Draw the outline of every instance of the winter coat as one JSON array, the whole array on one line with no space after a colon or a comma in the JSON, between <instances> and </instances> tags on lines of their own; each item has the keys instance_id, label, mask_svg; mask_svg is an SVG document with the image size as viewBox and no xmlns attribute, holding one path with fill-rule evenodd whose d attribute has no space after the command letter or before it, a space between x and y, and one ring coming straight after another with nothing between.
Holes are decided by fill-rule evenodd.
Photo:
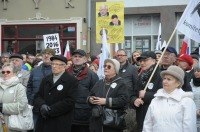
<instances>
[{"instance_id":1,"label":"winter coat","mask_svg":"<svg viewBox=\"0 0 200 132\"><path fill-rule=\"evenodd\" d=\"M30 74L30 75L27 87L27 93L28 101L30 105L33 105L33 101L35 94L39 91L39 87L41 82L43 78L51 74L52 72L51 67L50 65L46 65L45 67L44 63L39 66L35 68L33 68ZM39 110L35 110L35 109L34 107L33 111L37 111Z\"/></svg>"},{"instance_id":2,"label":"winter coat","mask_svg":"<svg viewBox=\"0 0 200 132\"><path fill-rule=\"evenodd\" d=\"M191 85L194 96L194 99L193 99L196 105L196 110L200 110L200 86L195 86L193 83L193 78L190 83L190 85ZM198 115L197 117L197 126L198 132L200 132L200 118Z\"/></svg>"},{"instance_id":3,"label":"winter coat","mask_svg":"<svg viewBox=\"0 0 200 132\"><path fill-rule=\"evenodd\" d=\"M185 92L181 89L177 89L175 90L171 93L170 94L166 93L164 89L160 89L155 95L155 97L152 101L147 112L144 123L143 132L195 132L197 131L196 126L196 107L194 102L192 99L193 95L192 92Z\"/></svg>"},{"instance_id":4,"label":"winter coat","mask_svg":"<svg viewBox=\"0 0 200 132\"><path fill-rule=\"evenodd\" d=\"M23 86L24 85L26 87L27 87L28 81L29 80L30 72L22 69L18 72L17 71L17 75L19 79Z\"/></svg>"},{"instance_id":5,"label":"winter coat","mask_svg":"<svg viewBox=\"0 0 200 132\"><path fill-rule=\"evenodd\" d=\"M79 79L79 84L77 92L76 102L75 105L75 109L73 119L73 124L78 125L89 125L89 119L91 115L91 108L87 103L86 101L92 88L98 80L98 76L91 70L86 66L85 66L81 73L77 76L78 81ZM71 66L68 70L68 71L72 76L73 74L73 70Z\"/></svg>"},{"instance_id":6,"label":"winter coat","mask_svg":"<svg viewBox=\"0 0 200 132\"><path fill-rule=\"evenodd\" d=\"M144 104L139 106L140 107L136 107L134 106L134 102L138 97L139 99L139 92L140 90L144 90L144 89L146 85L147 84L142 84L141 74L139 77L136 90L135 90L131 100L131 104L136 110L136 120L138 125L138 129L140 132L142 131L144 119L147 111L152 99L154 98L154 94L156 93L158 89L162 88L162 79L160 75L160 71L159 68L157 68L146 90L146 92L144 98L143 97Z\"/></svg>"},{"instance_id":7,"label":"winter coat","mask_svg":"<svg viewBox=\"0 0 200 132\"><path fill-rule=\"evenodd\" d=\"M42 118L40 114L36 123L35 132L56 132L54 131L61 132L69 132L71 131L71 127L73 112L75 102L75 98L77 91L78 86L78 82L74 77L70 75L66 72L64 72L58 80L54 83L53 82L53 76L52 74L48 76L43 79L40 86L39 91L36 95L34 101L34 107L38 107L39 108L44 104L48 105L50 108L49 116L47 116L47 119Z\"/></svg>"},{"instance_id":8,"label":"winter coat","mask_svg":"<svg viewBox=\"0 0 200 132\"><path fill-rule=\"evenodd\" d=\"M23 111L28 102L26 94L26 89L20 82L18 78L19 77L13 77L8 80L4 81L1 77L0 80L0 101L3 105L2 111L6 124L7 127L8 125L8 119L9 115L16 115ZM2 124L0 121L0 132L3 132ZM8 132L15 132L12 130L8 129ZM14 103L14 96L15 94L15 99L16 101ZM18 106L19 104L19 108L18 110Z\"/></svg>"},{"instance_id":9,"label":"winter coat","mask_svg":"<svg viewBox=\"0 0 200 132\"><path fill-rule=\"evenodd\" d=\"M128 90L126 85L124 81L121 77L116 77L107 87L104 81L105 80L99 80L92 89L91 92L90 96L95 96L97 97L106 98L106 104L105 107L106 108L108 108L115 109L123 111L125 110L127 106L128 94ZM102 117L97 118L91 116L90 123L90 132L102 132ZM103 132L120 132L123 130L109 128L103 127ZM90 104L89 99L88 97L88 102L92 107L93 108L97 106L95 105ZM108 94L107 93L107 92L109 88L110 87ZM107 95L107 99L106 97L106 93ZM106 90L107 88L107 91Z\"/></svg>"},{"instance_id":10,"label":"winter coat","mask_svg":"<svg viewBox=\"0 0 200 132\"><path fill-rule=\"evenodd\" d=\"M136 67L132 65L127 61L125 65L124 65L120 68L119 73L118 75L123 78L125 83L127 86L129 97L128 95L128 99L130 102L130 98L133 93L133 92L136 88L136 86L138 79L138 73Z\"/></svg>"}]
</instances>

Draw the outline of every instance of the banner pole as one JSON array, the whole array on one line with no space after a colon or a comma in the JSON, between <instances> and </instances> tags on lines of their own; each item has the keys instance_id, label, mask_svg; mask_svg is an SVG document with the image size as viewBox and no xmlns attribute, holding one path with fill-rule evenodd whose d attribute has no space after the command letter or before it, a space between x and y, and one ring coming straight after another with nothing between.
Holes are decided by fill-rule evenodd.
<instances>
[{"instance_id":1,"label":"banner pole","mask_svg":"<svg viewBox=\"0 0 200 132\"><path fill-rule=\"evenodd\" d=\"M144 89L145 92L147 88L156 70L164 54L172 39L176 31L176 28L175 28L167 43L167 44L163 51L161 56L158 61L150 77Z\"/></svg>"}]
</instances>

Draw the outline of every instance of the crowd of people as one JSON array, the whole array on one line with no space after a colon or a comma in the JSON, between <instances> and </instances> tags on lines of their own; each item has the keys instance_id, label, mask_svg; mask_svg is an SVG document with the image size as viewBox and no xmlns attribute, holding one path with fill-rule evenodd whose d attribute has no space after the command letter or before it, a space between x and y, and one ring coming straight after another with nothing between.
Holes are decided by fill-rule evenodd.
<instances>
[{"instance_id":1,"label":"crowd of people","mask_svg":"<svg viewBox=\"0 0 200 132\"><path fill-rule=\"evenodd\" d=\"M55 55L55 50L47 48L42 53L35 55L27 54L12 54L4 53L1 55L0 90L0 119L2 123L0 123L0 132L3 132L3 123L8 124L8 119L9 115L15 115L24 109L27 104L33 106L33 113L34 129L27 131L34 132L54 132L55 130L59 132L155 132L167 132L171 131L178 132L200 132L200 75L199 56L198 49L189 54L178 54L174 47L169 46L164 53L164 48L160 51L147 51L143 52L137 51L133 52L131 58L128 58L127 51L123 49L119 49L115 57L104 61L104 79L99 80L97 73L99 65L99 57L93 55L88 58L86 53L83 49L78 49L73 52L70 59L60 56ZM109 119L106 118L106 112L116 112L121 114L119 119L112 115ZM8 127L8 132L15 131ZM132 122L136 122L136 129ZM113 121L115 124L107 124ZM14 102L14 95L16 95L16 99ZM135 117L130 113L135 113Z\"/></svg>"}]
</instances>

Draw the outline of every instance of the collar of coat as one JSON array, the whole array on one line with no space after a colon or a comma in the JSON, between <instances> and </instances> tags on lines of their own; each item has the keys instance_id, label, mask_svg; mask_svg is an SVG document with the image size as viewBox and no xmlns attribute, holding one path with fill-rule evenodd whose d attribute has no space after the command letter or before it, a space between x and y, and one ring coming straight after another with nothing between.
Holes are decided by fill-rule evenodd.
<instances>
[{"instance_id":1,"label":"collar of coat","mask_svg":"<svg viewBox=\"0 0 200 132\"><path fill-rule=\"evenodd\" d=\"M77 80L83 80L83 79L88 77L87 70L88 72L88 66L86 65L82 71L77 77ZM73 77L73 71L74 73L72 65L68 70L68 73L72 75Z\"/></svg>"},{"instance_id":2,"label":"collar of coat","mask_svg":"<svg viewBox=\"0 0 200 132\"><path fill-rule=\"evenodd\" d=\"M155 95L153 96L157 97L170 98L171 98L177 101L181 101L182 99L187 97L193 99L193 93L191 92L187 92L183 91L180 87L179 89L175 89L174 91L169 94L163 89L159 89Z\"/></svg>"}]
</instances>

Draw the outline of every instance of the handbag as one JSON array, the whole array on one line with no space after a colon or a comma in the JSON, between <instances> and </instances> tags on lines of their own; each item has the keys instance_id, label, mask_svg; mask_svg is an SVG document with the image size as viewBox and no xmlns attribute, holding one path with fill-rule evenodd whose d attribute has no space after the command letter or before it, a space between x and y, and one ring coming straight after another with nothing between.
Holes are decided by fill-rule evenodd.
<instances>
[{"instance_id":1,"label":"handbag","mask_svg":"<svg viewBox=\"0 0 200 132\"><path fill-rule=\"evenodd\" d=\"M27 104L25 108L24 108L22 113L20 113L19 106L19 102L18 104L18 108L19 114L17 115L10 115L8 121L8 128L12 130L20 131L31 130L34 128L33 114L32 112L33 106L32 106L28 104ZM14 103L16 98L16 96L15 98L16 94L16 90L15 89L14 98Z\"/></svg>"},{"instance_id":2,"label":"handbag","mask_svg":"<svg viewBox=\"0 0 200 132\"><path fill-rule=\"evenodd\" d=\"M103 118L102 116L103 122L103 126L114 128L119 129L125 129L126 127L125 118L126 112L122 110L115 110L107 108L104 108L103 111Z\"/></svg>"},{"instance_id":3,"label":"handbag","mask_svg":"<svg viewBox=\"0 0 200 132\"><path fill-rule=\"evenodd\" d=\"M103 126L109 127L117 129L121 129L122 130L126 128L125 118L126 112L124 110L120 109L119 110L107 108L105 106L103 109L103 113L102 120ZM110 86L106 94L106 99L108 94L108 93L110 89Z\"/></svg>"}]
</instances>

